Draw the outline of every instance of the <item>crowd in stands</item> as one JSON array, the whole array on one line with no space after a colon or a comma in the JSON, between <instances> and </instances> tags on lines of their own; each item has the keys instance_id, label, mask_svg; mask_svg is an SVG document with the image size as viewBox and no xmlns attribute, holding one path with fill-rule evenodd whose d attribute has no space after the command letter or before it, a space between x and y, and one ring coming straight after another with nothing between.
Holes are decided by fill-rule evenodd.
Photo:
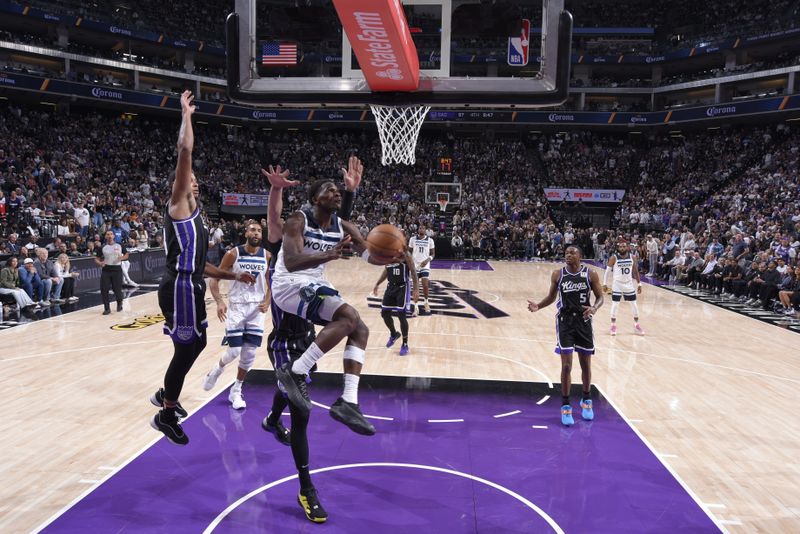
<instances>
[{"instance_id":1,"label":"crowd in stands","mask_svg":"<svg viewBox=\"0 0 800 534\"><path fill-rule=\"evenodd\" d=\"M613 133L576 131L532 137L463 138L424 129L418 145L418 163L413 167L381 167L380 146L373 130L265 132L261 130L197 124L194 163L206 205L217 204L221 192L266 192L268 188L258 171L261 162L281 163L303 182L319 176L335 176L348 155L355 154L365 162L365 178L352 217L363 233L381 222L395 224L412 236L422 223L433 236L451 239L455 252L466 257L528 260L560 258L567 244L578 243L604 261L620 234L644 247L647 233L660 240L661 251L653 263L642 253L647 269L668 278L679 250L726 256L740 234L751 254L735 258L756 263L770 259L775 243L789 243L785 266L795 267L800 227L800 189L797 178L800 137L796 128L784 123L775 126L736 128L670 136L664 133L635 136ZM92 255L106 230L111 230L132 250L161 246L162 215L175 159L176 121L141 116L131 119L78 108L67 114L1 101L0 106L0 252L17 257L21 268L43 246L53 258ZM543 186L626 189L624 200L608 223L589 227L552 209L542 195ZM462 199L443 216L436 205L424 203L424 182L439 181L431 161L438 155L450 155L455 163L455 179L462 184ZM208 220L209 227L219 230L227 247L241 240L241 221ZM299 188L286 192L287 211L308 204L303 190Z\"/></svg>"}]
</instances>

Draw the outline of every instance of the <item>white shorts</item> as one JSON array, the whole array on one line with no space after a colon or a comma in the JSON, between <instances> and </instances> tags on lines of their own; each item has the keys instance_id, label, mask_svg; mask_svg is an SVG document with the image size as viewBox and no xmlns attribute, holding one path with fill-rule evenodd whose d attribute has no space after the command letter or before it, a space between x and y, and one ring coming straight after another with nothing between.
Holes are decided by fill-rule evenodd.
<instances>
[{"instance_id":1,"label":"white shorts","mask_svg":"<svg viewBox=\"0 0 800 534\"><path fill-rule=\"evenodd\" d=\"M332 320L335 313L345 302L329 282L325 280L310 280L306 278L283 277L278 280L273 280L272 287L272 298L276 305L286 313L292 314L303 318L317 325L325 326Z\"/></svg>"},{"instance_id":2,"label":"white shorts","mask_svg":"<svg viewBox=\"0 0 800 534\"><path fill-rule=\"evenodd\" d=\"M420 264L415 264L415 269L419 278L429 278L430 274L430 262L423 267L422 268Z\"/></svg>"},{"instance_id":3,"label":"white shorts","mask_svg":"<svg viewBox=\"0 0 800 534\"><path fill-rule=\"evenodd\" d=\"M264 327L266 315L258 309L259 303L255 302L251 303L230 303L229 306L225 325L226 329L223 344L227 344L231 347L240 347L244 344L260 347L264 333Z\"/></svg>"},{"instance_id":4,"label":"white shorts","mask_svg":"<svg viewBox=\"0 0 800 534\"><path fill-rule=\"evenodd\" d=\"M614 283L612 286L612 300L619 301L624 296L626 301L636 300L636 288L631 284L618 284Z\"/></svg>"}]
</instances>

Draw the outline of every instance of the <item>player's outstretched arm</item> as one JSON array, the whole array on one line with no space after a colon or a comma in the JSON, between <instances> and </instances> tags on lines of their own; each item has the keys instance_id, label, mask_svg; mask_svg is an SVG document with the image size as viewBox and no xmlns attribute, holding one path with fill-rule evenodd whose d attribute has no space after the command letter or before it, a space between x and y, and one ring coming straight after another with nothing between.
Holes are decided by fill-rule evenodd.
<instances>
[{"instance_id":1,"label":"player's outstretched arm","mask_svg":"<svg viewBox=\"0 0 800 534\"><path fill-rule=\"evenodd\" d=\"M182 119L177 143L178 157L175 178L172 188L169 211L171 217L179 219L190 217L196 207L196 202L192 193L192 154L194 143L194 137L191 116L195 112L194 97L191 92L187 90L182 93L180 100L182 111Z\"/></svg>"},{"instance_id":2,"label":"player's outstretched arm","mask_svg":"<svg viewBox=\"0 0 800 534\"><path fill-rule=\"evenodd\" d=\"M637 284L637 293L641 295L642 289L641 280L639 271L638 266L638 262L634 262L633 264L632 275Z\"/></svg>"},{"instance_id":3,"label":"player's outstretched arm","mask_svg":"<svg viewBox=\"0 0 800 534\"><path fill-rule=\"evenodd\" d=\"M595 314L604 303L604 294L600 282L598 274L593 269L590 273L590 285L595 298L595 302L593 306L584 306L584 310L583 314L584 318L588 318Z\"/></svg>"},{"instance_id":4,"label":"player's outstretched arm","mask_svg":"<svg viewBox=\"0 0 800 534\"><path fill-rule=\"evenodd\" d=\"M304 217L299 211L289 217L283 228L283 258L286 269L291 272L309 269L336 259L347 259L343 254L348 251L352 238L347 234L344 239L331 250L312 254L303 254L303 241Z\"/></svg>"},{"instance_id":5,"label":"player's outstretched arm","mask_svg":"<svg viewBox=\"0 0 800 534\"><path fill-rule=\"evenodd\" d=\"M351 245L352 249L359 254L362 254L367 251L367 243L356 226L349 221L341 220L342 227L346 235L352 240ZM400 251L392 260L392 262L398 262L405 261L404 252ZM376 265L384 265L385 261L380 263L367 256L367 262Z\"/></svg>"},{"instance_id":6,"label":"player's outstretched arm","mask_svg":"<svg viewBox=\"0 0 800 534\"><path fill-rule=\"evenodd\" d=\"M229 280L233 280L249 284L253 284L255 282L255 278L251 273L247 272L234 273L234 272L227 270L223 270L207 262L204 269L204 275L213 278Z\"/></svg>"},{"instance_id":7,"label":"player's outstretched arm","mask_svg":"<svg viewBox=\"0 0 800 534\"><path fill-rule=\"evenodd\" d=\"M262 168L260 173L267 178L271 185L268 203L267 218L267 240L271 243L276 243L282 239L282 234L284 222L281 216L283 205L282 197L283 189L289 187L299 185L299 181L288 180L290 172L288 169L283 170L280 165L273 167L271 164L266 170Z\"/></svg>"},{"instance_id":8,"label":"player's outstretched arm","mask_svg":"<svg viewBox=\"0 0 800 534\"><path fill-rule=\"evenodd\" d=\"M547 296L543 300L537 303L528 299L528 308L530 312L535 312L554 303L558 295L558 285L560 277L560 270L555 270L551 276L551 285Z\"/></svg>"}]
</instances>

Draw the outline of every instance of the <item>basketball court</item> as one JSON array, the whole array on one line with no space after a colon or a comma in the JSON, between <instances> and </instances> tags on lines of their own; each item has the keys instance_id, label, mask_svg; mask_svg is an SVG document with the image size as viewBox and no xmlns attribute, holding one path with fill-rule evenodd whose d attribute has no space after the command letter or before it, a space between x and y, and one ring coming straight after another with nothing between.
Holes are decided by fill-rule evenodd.
<instances>
[{"instance_id":1,"label":"basketball court","mask_svg":"<svg viewBox=\"0 0 800 534\"><path fill-rule=\"evenodd\" d=\"M619 336L610 338L607 307L595 319L597 350L594 360L597 412L594 422L577 421L571 429L560 426L556 388L560 364L554 353L554 308L533 314L526 311L526 298L544 294L554 264L490 262L473 271L446 264L432 271L432 315L411 319L410 353L406 358L383 346L388 332L367 296L381 269L352 259L330 265L330 279L363 316L371 331L360 401L379 431L375 437L360 437L328 417L325 408L334 399L341 365L338 349L321 361L322 376L311 387L315 405L309 427L312 466L321 498L331 516L325 527L308 523L294 501L296 480L290 452L260 428L272 391L270 370L255 372L245 388L248 409L232 412L223 393L234 376L229 371L209 394L201 390L202 377L221 354L222 324L211 322L208 346L188 376L182 402L191 414L185 425L192 442L182 449L166 442L147 425L153 410L147 399L162 378L172 347L157 321L158 309L155 293L130 298L123 313L102 317L99 306L0 332L10 350L0 361L9 386L2 391L9 431L4 434L2 468L6 488L0 530L23 532L46 526L48 532L106 531L175 532L167 517L156 513L166 497L191 531L242 529L270 532L277 522L294 532L320 528L351 533L356 520L390 532L419 531L606 531L791 531L798 520L798 434L789 413L800 378L800 365L786 362L796 346L798 334L648 284L640 302L646 337L635 336L621 308ZM263 349L256 363L269 368Z\"/></svg>"}]
</instances>

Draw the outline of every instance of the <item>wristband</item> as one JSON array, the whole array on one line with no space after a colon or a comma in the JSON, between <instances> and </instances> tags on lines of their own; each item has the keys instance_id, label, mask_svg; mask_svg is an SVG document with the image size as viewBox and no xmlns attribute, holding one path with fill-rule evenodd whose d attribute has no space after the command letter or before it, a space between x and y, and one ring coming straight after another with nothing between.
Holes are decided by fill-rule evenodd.
<instances>
[{"instance_id":1,"label":"wristband","mask_svg":"<svg viewBox=\"0 0 800 534\"><path fill-rule=\"evenodd\" d=\"M362 259L366 262L368 262L370 255L369 251L367 248L361 255Z\"/></svg>"}]
</instances>

